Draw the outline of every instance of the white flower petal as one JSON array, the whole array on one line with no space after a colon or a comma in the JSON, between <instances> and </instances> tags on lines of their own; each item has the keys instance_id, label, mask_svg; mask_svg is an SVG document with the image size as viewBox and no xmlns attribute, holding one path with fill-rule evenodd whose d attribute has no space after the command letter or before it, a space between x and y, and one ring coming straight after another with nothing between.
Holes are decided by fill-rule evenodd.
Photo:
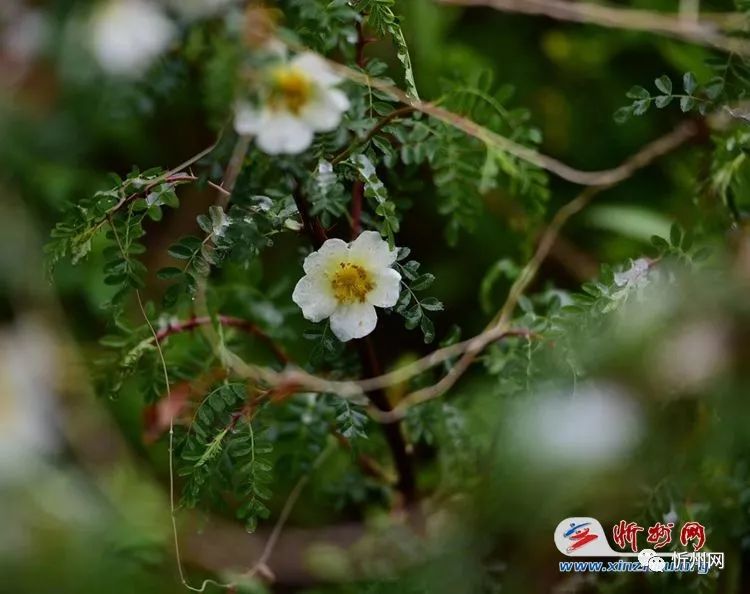
<instances>
[{"instance_id":1,"label":"white flower petal","mask_svg":"<svg viewBox=\"0 0 750 594\"><path fill-rule=\"evenodd\" d=\"M363 231L352 243L350 249L352 259L361 261L365 265L374 272L377 268L386 268L391 266L396 260L397 254L397 250L389 248L387 241L383 240L379 233L375 231Z\"/></svg>"},{"instance_id":2,"label":"white flower petal","mask_svg":"<svg viewBox=\"0 0 750 594\"><path fill-rule=\"evenodd\" d=\"M320 89L315 98L306 105L300 114L301 118L316 131L325 132L333 130L340 124L343 112L347 110L349 106L349 101L347 96L341 91L337 89Z\"/></svg>"},{"instance_id":3,"label":"white flower petal","mask_svg":"<svg viewBox=\"0 0 750 594\"><path fill-rule=\"evenodd\" d=\"M389 268L378 272L374 276L374 288L367 296L367 301L374 306L385 308L394 306L400 297L401 276L396 270Z\"/></svg>"},{"instance_id":4,"label":"white flower petal","mask_svg":"<svg viewBox=\"0 0 750 594\"><path fill-rule=\"evenodd\" d=\"M330 317L330 321L331 329L336 337L342 342L346 342L352 339L361 338L369 334L375 329L377 322L377 315L374 306L368 303L353 303L355 304L339 305Z\"/></svg>"},{"instance_id":5,"label":"white flower petal","mask_svg":"<svg viewBox=\"0 0 750 594\"><path fill-rule=\"evenodd\" d=\"M262 120L262 116L261 112L248 103L241 103L236 106L235 111L234 127L236 132L241 135L255 135L261 128Z\"/></svg>"},{"instance_id":6,"label":"white flower petal","mask_svg":"<svg viewBox=\"0 0 750 594\"><path fill-rule=\"evenodd\" d=\"M328 87L338 84L342 79L339 75L335 73L326 61L320 56L312 52L304 52L297 55L291 62L292 66L300 69L311 78L321 85Z\"/></svg>"},{"instance_id":7,"label":"white flower petal","mask_svg":"<svg viewBox=\"0 0 750 594\"><path fill-rule=\"evenodd\" d=\"M336 106L340 111L345 112L350 108L351 104L347 94L339 89L332 88L327 90L328 99L331 104Z\"/></svg>"},{"instance_id":8,"label":"white flower petal","mask_svg":"<svg viewBox=\"0 0 750 594\"><path fill-rule=\"evenodd\" d=\"M319 250L313 252L306 257L303 266L304 270L306 274L324 274L327 268L331 265L334 260L343 261L347 261L349 256L347 243L340 239L334 238L325 241Z\"/></svg>"},{"instance_id":9,"label":"white flower petal","mask_svg":"<svg viewBox=\"0 0 750 594\"><path fill-rule=\"evenodd\" d=\"M295 287L292 298L295 303L301 308L304 317L308 320L314 322L319 322L331 315L337 307L338 303L326 283L325 277L321 277L306 275L300 279Z\"/></svg>"},{"instance_id":10,"label":"white flower petal","mask_svg":"<svg viewBox=\"0 0 750 594\"><path fill-rule=\"evenodd\" d=\"M288 113L281 112L272 114L267 113L262 116L262 127L258 130L256 140L258 147L264 152L271 155L280 154L298 154L304 151L311 145L313 138L313 131L308 124Z\"/></svg>"}]
</instances>

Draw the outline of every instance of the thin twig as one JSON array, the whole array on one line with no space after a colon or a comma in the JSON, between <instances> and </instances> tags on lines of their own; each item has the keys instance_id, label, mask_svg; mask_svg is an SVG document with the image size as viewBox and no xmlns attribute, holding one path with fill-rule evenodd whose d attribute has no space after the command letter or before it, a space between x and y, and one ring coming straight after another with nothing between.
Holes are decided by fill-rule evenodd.
<instances>
[{"instance_id":1,"label":"thin twig","mask_svg":"<svg viewBox=\"0 0 750 594\"><path fill-rule=\"evenodd\" d=\"M266 380L284 385L299 385L301 389L329 392L350 398L369 391L377 390L401 383L445 361L463 355L447 375L437 384L413 393L406 398L390 413L374 410L370 411L376 420L390 422L403 418L407 409L422 402L436 398L452 387L474 360L477 354L493 342L509 336L529 336L528 330L510 328L507 323L520 297L533 279L541 263L547 256L561 228L567 220L586 205L592 197L618 182L612 181L607 184L587 189L577 198L560 209L540 239L536 253L512 288L500 313L482 333L462 342L442 348L410 364L383 375L358 381L332 381L313 376L299 369L290 369L281 374L271 376L261 371ZM617 180L626 179L661 156L667 154L701 133L701 128L697 122L685 121L668 134L647 145L620 165ZM248 371L258 372L257 368Z\"/></svg>"},{"instance_id":2,"label":"thin twig","mask_svg":"<svg viewBox=\"0 0 750 594\"><path fill-rule=\"evenodd\" d=\"M383 426L383 431L393 457L398 477L397 489L403 495L405 504L411 504L416 498L416 480L413 459L407 446L405 438L399 425L395 423ZM382 370L370 336L358 341L360 358L366 373L369 377L382 375ZM384 415L388 415L394 410L388 399L387 395L382 388L369 392L369 399L375 410Z\"/></svg>"},{"instance_id":3,"label":"thin twig","mask_svg":"<svg viewBox=\"0 0 750 594\"><path fill-rule=\"evenodd\" d=\"M289 358L285 351L279 346L264 332L257 326L251 322L241 318L219 314L215 317L215 321L224 326L238 328L257 337L263 341L273 353L277 360L283 365L289 364ZM210 316L195 316L186 320L171 323L164 328L158 331L155 338L155 342L161 342L170 336L180 333L189 331L201 326L214 323L214 319Z\"/></svg>"},{"instance_id":4,"label":"thin twig","mask_svg":"<svg viewBox=\"0 0 750 594\"><path fill-rule=\"evenodd\" d=\"M170 414L169 427L169 461L168 465L169 473L169 493L170 515L176 563L179 578L184 587L195 592L203 592L210 583L222 588L229 588L232 584L222 584L211 579L204 580L199 588L194 587L187 580L182 563L176 515L174 470L174 416ZM171 409L171 401L172 395L170 387L170 381L166 362L157 333L147 314L140 294L140 290L136 289L135 293L140 311L153 337L158 352L167 392L167 398ZM121 254L125 259L126 253L110 214L106 217Z\"/></svg>"},{"instance_id":5,"label":"thin twig","mask_svg":"<svg viewBox=\"0 0 750 594\"><path fill-rule=\"evenodd\" d=\"M356 140L340 153L332 158L331 164L335 165L341 162L347 158L360 146L364 145L372 139L383 128L393 121L410 114L417 109L412 106L408 105L394 110L379 120L368 132L362 139Z\"/></svg>"},{"instance_id":6,"label":"thin twig","mask_svg":"<svg viewBox=\"0 0 750 594\"><path fill-rule=\"evenodd\" d=\"M237 140L225 174L221 195L217 201L217 205L225 209L228 204L242 168L243 163L251 142L251 137L246 135L240 135Z\"/></svg>"},{"instance_id":7,"label":"thin twig","mask_svg":"<svg viewBox=\"0 0 750 594\"><path fill-rule=\"evenodd\" d=\"M437 103L418 100L410 96L404 91L389 82L373 78L356 70L329 60L329 65L341 75L359 84L373 87L394 99L413 109L427 114L456 128L494 148L498 149L578 185L587 186L604 186L616 184L628 178L631 173L624 163L611 169L596 171L583 171L572 167L558 160L496 133L473 121L441 107Z\"/></svg>"},{"instance_id":8,"label":"thin twig","mask_svg":"<svg viewBox=\"0 0 750 594\"><path fill-rule=\"evenodd\" d=\"M259 573L268 576L273 575L270 571L267 564L274 550L283 529L296 503L315 470L327 459L334 449L331 443L317 458L313 463L308 473L300 477L290 493L282 509L275 525L258 560L244 575L245 578L251 578Z\"/></svg>"},{"instance_id":9,"label":"thin twig","mask_svg":"<svg viewBox=\"0 0 750 594\"><path fill-rule=\"evenodd\" d=\"M714 22L699 20L682 16L647 10L622 8L579 1L557 0L435 0L442 4L469 6L487 6L501 11L521 13L536 16L546 16L558 20L597 25L604 27L642 31L663 35L678 39L711 47L727 52L750 56L750 43L745 39L729 36L721 32L719 25L722 21L731 22L737 20L737 13L728 13L724 19L720 14Z\"/></svg>"},{"instance_id":10,"label":"thin twig","mask_svg":"<svg viewBox=\"0 0 750 594\"><path fill-rule=\"evenodd\" d=\"M506 301L497 315L484 332L501 332L507 329L510 320L520 298L534 279L542 263L546 258L564 224L574 215L579 212L597 195L615 183L611 183L600 186L587 188L577 197L558 210L542 236L534 255L511 288ZM473 362L483 346L479 341L476 346L469 348L450 371L436 384L416 391L406 396L389 415L379 415L381 421L390 422L403 418L409 408L441 396L455 384ZM699 133L699 127L694 121L684 122L667 135L651 143L622 164L620 168L627 177L664 155L679 147Z\"/></svg>"}]
</instances>

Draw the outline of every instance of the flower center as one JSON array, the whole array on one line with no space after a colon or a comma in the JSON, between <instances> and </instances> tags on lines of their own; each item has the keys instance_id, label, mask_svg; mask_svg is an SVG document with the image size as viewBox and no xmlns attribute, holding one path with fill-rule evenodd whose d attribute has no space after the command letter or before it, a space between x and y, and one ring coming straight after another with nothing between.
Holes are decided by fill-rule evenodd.
<instances>
[{"instance_id":1,"label":"flower center","mask_svg":"<svg viewBox=\"0 0 750 594\"><path fill-rule=\"evenodd\" d=\"M274 71L273 76L273 82L270 103L272 107L285 109L296 115L310 100L313 90L313 86L310 79L299 69L291 67L282 67Z\"/></svg>"},{"instance_id":2,"label":"flower center","mask_svg":"<svg viewBox=\"0 0 750 594\"><path fill-rule=\"evenodd\" d=\"M339 302L343 304L349 304L357 302L363 303L367 295L374 287L372 280L368 272L362 267L356 264L345 262L341 262L331 278L331 285L334 295Z\"/></svg>"}]
</instances>

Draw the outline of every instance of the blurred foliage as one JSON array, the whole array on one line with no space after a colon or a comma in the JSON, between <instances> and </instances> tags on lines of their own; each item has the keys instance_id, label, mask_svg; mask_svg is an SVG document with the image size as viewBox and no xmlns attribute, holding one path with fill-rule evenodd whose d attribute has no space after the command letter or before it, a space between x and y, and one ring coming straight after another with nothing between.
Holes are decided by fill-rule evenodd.
<instances>
[{"instance_id":1,"label":"blurred foliage","mask_svg":"<svg viewBox=\"0 0 750 594\"><path fill-rule=\"evenodd\" d=\"M90 372L95 398L88 398L87 378L60 353L60 408L53 423L32 430L57 434L55 451L36 454L22 431L0 440L0 459L17 458L30 468L22 481L0 481L1 509L10 510L0 536L0 567L12 592L173 592L189 584L220 592L219 581L247 591L456 593L463 592L747 592L750 588L750 492L747 389L750 175L746 106L750 67L744 57L644 33L606 29L425 0L282 0L266 3L157 2L171 24L169 42L138 77L114 76L97 62L88 27L108 2L18 2L2 7L0 141L0 344L18 344L29 312L64 318ZM518 333L490 343L459 382L441 398L412 407L399 424L380 424L368 414L367 401L268 380L291 366L334 381L378 375L479 333L504 303L555 212L580 190L506 149L426 113L404 108L384 88L391 84L519 144L586 171L612 168L687 117L699 127L697 138L596 197L597 203L567 225L510 319ZM294 54L304 46L382 82L381 88L346 80L340 85L351 103L338 128L318 135L300 155L268 155L237 136L232 125L236 100L253 94L260 74L277 58L276 37ZM365 344L343 345L327 325L306 322L290 296L316 240L314 222L329 236L350 240L354 227L377 230L397 251L402 294ZM705 576L643 573L610 575L560 573L551 532L563 517L596 516L607 528L623 518L648 526L670 514L708 527L707 549L726 553L726 569ZM372 403L383 409L455 372L459 355L372 393ZM40 392L26 366L7 364L0 386L0 421L19 404L7 394ZM718 0L700 8L747 17L747 3ZM633 0L618 7L676 11L679 1ZM281 529L279 549L243 577L273 539ZM259 365L268 375L236 374L237 359ZM183 546L177 576L171 517ZM398 447L415 470L410 490ZM19 350L31 369L41 354ZM361 191L362 215L351 208Z\"/></svg>"}]
</instances>

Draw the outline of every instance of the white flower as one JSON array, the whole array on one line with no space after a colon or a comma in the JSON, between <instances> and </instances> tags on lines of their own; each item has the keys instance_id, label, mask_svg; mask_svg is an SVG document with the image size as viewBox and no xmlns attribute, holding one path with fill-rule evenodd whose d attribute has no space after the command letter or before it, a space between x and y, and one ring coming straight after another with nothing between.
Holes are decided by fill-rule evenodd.
<instances>
[{"instance_id":1,"label":"white flower","mask_svg":"<svg viewBox=\"0 0 750 594\"><path fill-rule=\"evenodd\" d=\"M168 46L175 34L175 27L158 6L148 0L110 0L95 12L90 23L90 46L95 57L103 69L111 74L121 76L137 76L147 69L152 63Z\"/></svg>"},{"instance_id":2,"label":"white flower","mask_svg":"<svg viewBox=\"0 0 750 594\"><path fill-rule=\"evenodd\" d=\"M377 323L376 307L386 308L394 306L399 298L401 275L390 266L396 261L397 251L391 249L376 231L366 231L350 244L338 239L328 239L318 251L312 253L304 260L304 275L294 289L293 300L300 307L305 318L316 323L329 317L332 331L338 339L344 342L371 334Z\"/></svg>"},{"instance_id":3,"label":"white flower","mask_svg":"<svg viewBox=\"0 0 750 594\"><path fill-rule=\"evenodd\" d=\"M350 103L345 93L334 87L342 80L321 57L306 51L290 61L270 68L268 83L262 95L260 106L256 108L248 103L240 103L237 107L235 117L235 129L241 135L255 135L259 148L267 154L299 154L308 148L312 142L314 133L334 130L339 124Z\"/></svg>"}]
</instances>

